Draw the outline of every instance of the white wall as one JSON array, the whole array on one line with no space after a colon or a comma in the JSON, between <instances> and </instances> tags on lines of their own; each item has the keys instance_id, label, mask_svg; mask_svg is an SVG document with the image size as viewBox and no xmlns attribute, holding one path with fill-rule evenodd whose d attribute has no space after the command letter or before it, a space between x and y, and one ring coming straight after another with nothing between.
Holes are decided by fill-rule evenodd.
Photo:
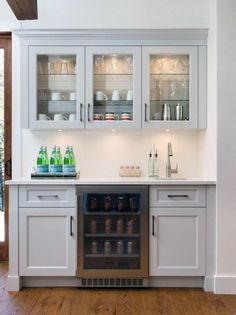
<instances>
[{"instance_id":1,"label":"white wall","mask_svg":"<svg viewBox=\"0 0 236 315\"><path fill-rule=\"evenodd\" d=\"M215 179L215 141L213 129L209 128L205 131L200 132L196 131L192 132L186 131L172 133L168 135L159 131L131 131L127 133L118 131L114 136L110 131L97 133L90 131L66 132L62 134L55 132L50 132L50 136L42 132L33 132L26 130L19 134L19 115L13 117L13 124L15 139L14 158L14 176L28 175L35 161L39 145L44 143L50 147L55 143L65 146L69 141L78 151L78 162L84 176L116 176L120 164L141 164L145 175L148 152L153 143L157 144L160 151L161 175L164 175L164 171L166 159L166 146L168 139L172 140L174 153L173 163L177 161L180 165L180 176L189 177L206 177ZM38 1L39 21L22 21L18 27L27 28L205 28L209 27L209 16L212 11L211 0L203 0L199 1L193 0L168 0L164 1L150 0L146 1L124 0L114 2L103 0L96 2L92 0L85 0L77 1L73 0L61 1L52 0L50 1L43 0ZM20 107L18 89L20 85L16 85L16 91L13 96L15 109L13 113L18 112ZM22 142L22 163L17 167L19 161L18 148ZM14 65L15 69L19 67L18 57L14 55ZM210 97L209 101L214 108L215 105ZM87 156L93 157L93 164L91 167L91 160ZM210 140L213 140L210 146L208 145ZM99 152L94 159L94 153ZM209 158L211 162L207 163Z\"/></svg>"},{"instance_id":2,"label":"white wall","mask_svg":"<svg viewBox=\"0 0 236 315\"><path fill-rule=\"evenodd\" d=\"M215 282L216 292L223 293L232 293L236 294L236 252L235 248L236 240L236 204L235 199L236 187L235 183L236 179L236 144L235 140L236 132L236 126L235 122L236 112L236 97L235 97L236 83L236 4L235 0L218 0L218 56L217 60L218 74L218 121L218 129L217 154L218 158L217 165L217 180L218 184L217 189L217 274Z\"/></svg>"}]
</instances>

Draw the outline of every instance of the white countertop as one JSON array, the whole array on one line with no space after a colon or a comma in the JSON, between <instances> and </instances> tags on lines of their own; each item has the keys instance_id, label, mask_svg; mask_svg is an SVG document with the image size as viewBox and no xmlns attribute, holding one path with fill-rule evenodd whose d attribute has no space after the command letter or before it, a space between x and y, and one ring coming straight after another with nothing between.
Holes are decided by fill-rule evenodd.
<instances>
[{"instance_id":1,"label":"white countertop","mask_svg":"<svg viewBox=\"0 0 236 315\"><path fill-rule=\"evenodd\" d=\"M169 179L142 177L127 177L129 178L121 177L117 177L115 178L91 178L69 179L41 179L19 178L9 180L5 182L8 185L216 185L216 180L197 178L190 178L186 179L180 178L173 178Z\"/></svg>"}]
</instances>

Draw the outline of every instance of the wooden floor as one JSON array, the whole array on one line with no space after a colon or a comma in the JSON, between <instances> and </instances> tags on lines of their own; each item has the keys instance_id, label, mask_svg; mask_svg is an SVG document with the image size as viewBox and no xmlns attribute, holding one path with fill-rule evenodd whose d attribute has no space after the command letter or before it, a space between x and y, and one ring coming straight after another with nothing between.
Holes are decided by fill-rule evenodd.
<instances>
[{"instance_id":1,"label":"wooden floor","mask_svg":"<svg viewBox=\"0 0 236 315\"><path fill-rule=\"evenodd\" d=\"M0 266L0 315L11 315L15 314L20 315L34 314L41 315L51 315L58 314L65 315L69 314L78 315L156 315L160 314L169 315L194 315L199 314L206 315L229 314L236 314L236 296L228 295L215 295L211 293L206 293L200 289L109 289L98 289L56 288L44 289L40 288L24 289L17 293L10 293L6 292L8 265L1 263Z\"/></svg>"}]
</instances>

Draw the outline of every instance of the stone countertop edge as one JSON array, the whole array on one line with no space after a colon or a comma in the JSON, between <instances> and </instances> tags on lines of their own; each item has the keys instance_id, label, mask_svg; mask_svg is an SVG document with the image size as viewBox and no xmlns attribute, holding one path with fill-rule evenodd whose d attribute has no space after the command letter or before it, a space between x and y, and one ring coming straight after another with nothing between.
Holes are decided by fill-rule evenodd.
<instances>
[{"instance_id":1,"label":"stone countertop edge","mask_svg":"<svg viewBox=\"0 0 236 315\"><path fill-rule=\"evenodd\" d=\"M146 177L131 177L127 178L121 177L115 178L92 178L82 179L84 178L78 179L41 179L19 178L5 181L5 185L216 185L216 180L197 178L177 179L173 178L169 179L157 179Z\"/></svg>"}]
</instances>

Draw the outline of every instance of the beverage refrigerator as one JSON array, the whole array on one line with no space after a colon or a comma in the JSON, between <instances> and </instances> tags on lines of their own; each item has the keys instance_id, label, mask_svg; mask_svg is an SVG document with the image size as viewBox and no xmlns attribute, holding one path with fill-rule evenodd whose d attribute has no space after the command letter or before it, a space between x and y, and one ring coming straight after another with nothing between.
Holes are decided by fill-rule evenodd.
<instances>
[{"instance_id":1,"label":"beverage refrigerator","mask_svg":"<svg viewBox=\"0 0 236 315\"><path fill-rule=\"evenodd\" d=\"M121 283L142 286L144 279L148 277L148 186L136 185L114 185L110 186L78 186L77 189L79 220L78 221L78 261L77 276L82 279L82 283L88 281L91 283L102 284L106 281L108 285L112 283L120 285Z\"/></svg>"}]
</instances>

